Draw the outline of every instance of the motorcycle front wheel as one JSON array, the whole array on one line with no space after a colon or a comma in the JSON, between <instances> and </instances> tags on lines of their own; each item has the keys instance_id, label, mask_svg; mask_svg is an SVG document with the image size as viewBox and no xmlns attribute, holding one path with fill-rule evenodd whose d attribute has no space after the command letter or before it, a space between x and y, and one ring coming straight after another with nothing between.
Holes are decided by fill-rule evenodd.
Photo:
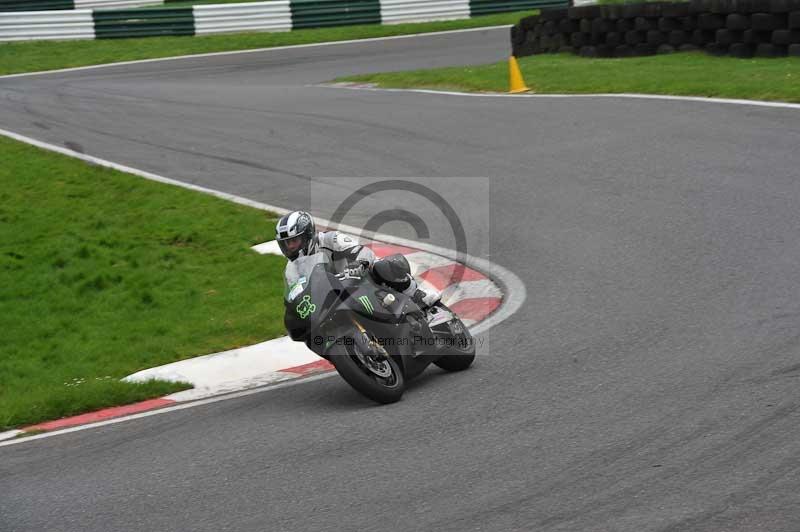
<instances>
[{"instance_id":1,"label":"motorcycle front wheel","mask_svg":"<svg viewBox=\"0 0 800 532\"><path fill-rule=\"evenodd\" d=\"M449 350L433 363L446 371L453 372L462 371L470 367L475 359L476 351L475 343L471 334L461 321L460 318L456 318L460 326L461 332L452 338L455 344ZM442 307L451 312L449 308L440 303Z\"/></svg>"},{"instance_id":2,"label":"motorcycle front wheel","mask_svg":"<svg viewBox=\"0 0 800 532\"><path fill-rule=\"evenodd\" d=\"M452 352L444 354L438 359L434 361L434 364L442 369L451 372L463 371L470 367L475 358L475 346L472 345L463 349L457 349Z\"/></svg>"},{"instance_id":3,"label":"motorcycle front wheel","mask_svg":"<svg viewBox=\"0 0 800 532\"><path fill-rule=\"evenodd\" d=\"M405 380L401 369L395 360L390 356L377 356L372 353L365 353L363 348L354 342L344 342L344 345L337 345L329 354L329 359L343 379L361 394L379 403L387 404L396 402L400 400L405 390Z\"/></svg>"}]
</instances>

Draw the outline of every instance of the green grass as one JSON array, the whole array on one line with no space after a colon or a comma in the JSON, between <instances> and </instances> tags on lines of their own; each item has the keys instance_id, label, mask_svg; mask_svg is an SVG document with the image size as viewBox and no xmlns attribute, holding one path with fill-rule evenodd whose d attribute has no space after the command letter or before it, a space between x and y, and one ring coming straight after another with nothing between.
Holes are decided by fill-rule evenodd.
<instances>
[{"instance_id":1,"label":"green grass","mask_svg":"<svg viewBox=\"0 0 800 532\"><path fill-rule=\"evenodd\" d=\"M202 194L99 167L0 137L0 345L0 430L110 406L139 401L188 387L164 382L129 384L118 379L139 370L186 358L252 344L284 334L282 319L282 258L259 255L248 248L274 236L274 215Z\"/></svg>"},{"instance_id":2,"label":"green grass","mask_svg":"<svg viewBox=\"0 0 800 532\"><path fill-rule=\"evenodd\" d=\"M317 29L296 30L289 32L256 32L188 37L159 37L128 39L69 41L36 41L0 43L0 75L40 71L135 60L226 51L242 50L355 39L360 39L511 24L518 22L522 17L537 13L537 10L484 16L461 20L391 25L364 25Z\"/></svg>"},{"instance_id":3,"label":"green grass","mask_svg":"<svg viewBox=\"0 0 800 532\"><path fill-rule=\"evenodd\" d=\"M758 59L741 59L711 56L701 53L681 53L676 54L624 59L589 59L567 54L524 57L519 62L527 85L537 93L619 93L628 92L654 94L683 95L800 102L800 58ZM373 83L385 88L420 88L483 92L504 92L508 90L508 67L506 61L494 64L470 67L456 67L352 76L335 80L365 83Z\"/></svg>"}]
</instances>

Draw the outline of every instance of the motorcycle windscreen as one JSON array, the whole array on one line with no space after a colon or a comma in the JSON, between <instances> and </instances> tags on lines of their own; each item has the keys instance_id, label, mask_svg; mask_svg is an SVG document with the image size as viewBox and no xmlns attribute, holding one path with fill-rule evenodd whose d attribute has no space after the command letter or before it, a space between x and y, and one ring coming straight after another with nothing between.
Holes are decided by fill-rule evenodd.
<instances>
[{"instance_id":1,"label":"motorcycle windscreen","mask_svg":"<svg viewBox=\"0 0 800 532\"><path fill-rule=\"evenodd\" d=\"M317 265L330 263L325 253L316 253L312 255L300 257L288 264L285 271L285 298L286 302L291 302L299 296L305 289L313 271Z\"/></svg>"}]
</instances>

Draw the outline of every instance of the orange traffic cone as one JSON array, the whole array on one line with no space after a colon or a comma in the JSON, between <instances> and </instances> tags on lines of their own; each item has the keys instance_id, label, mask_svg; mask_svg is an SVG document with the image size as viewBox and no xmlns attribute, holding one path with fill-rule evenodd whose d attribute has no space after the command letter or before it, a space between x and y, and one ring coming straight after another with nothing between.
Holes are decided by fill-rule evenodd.
<instances>
[{"instance_id":1,"label":"orange traffic cone","mask_svg":"<svg viewBox=\"0 0 800 532\"><path fill-rule=\"evenodd\" d=\"M516 58L512 55L509 59L509 72L510 90L509 92L513 94L527 92L531 90L526 85L523 78Z\"/></svg>"}]
</instances>

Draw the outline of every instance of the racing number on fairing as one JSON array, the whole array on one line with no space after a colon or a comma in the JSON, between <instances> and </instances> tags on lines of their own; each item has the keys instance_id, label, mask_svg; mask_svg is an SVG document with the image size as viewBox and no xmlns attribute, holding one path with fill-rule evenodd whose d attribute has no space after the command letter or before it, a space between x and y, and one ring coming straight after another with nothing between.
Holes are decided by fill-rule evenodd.
<instances>
[{"instance_id":1,"label":"racing number on fairing","mask_svg":"<svg viewBox=\"0 0 800 532\"><path fill-rule=\"evenodd\" d=\"M301 319L305 319L316 311L316 306L311 300L311 295L305 295L297 306L296 311Z\"/></svg>"}]
</instances>

